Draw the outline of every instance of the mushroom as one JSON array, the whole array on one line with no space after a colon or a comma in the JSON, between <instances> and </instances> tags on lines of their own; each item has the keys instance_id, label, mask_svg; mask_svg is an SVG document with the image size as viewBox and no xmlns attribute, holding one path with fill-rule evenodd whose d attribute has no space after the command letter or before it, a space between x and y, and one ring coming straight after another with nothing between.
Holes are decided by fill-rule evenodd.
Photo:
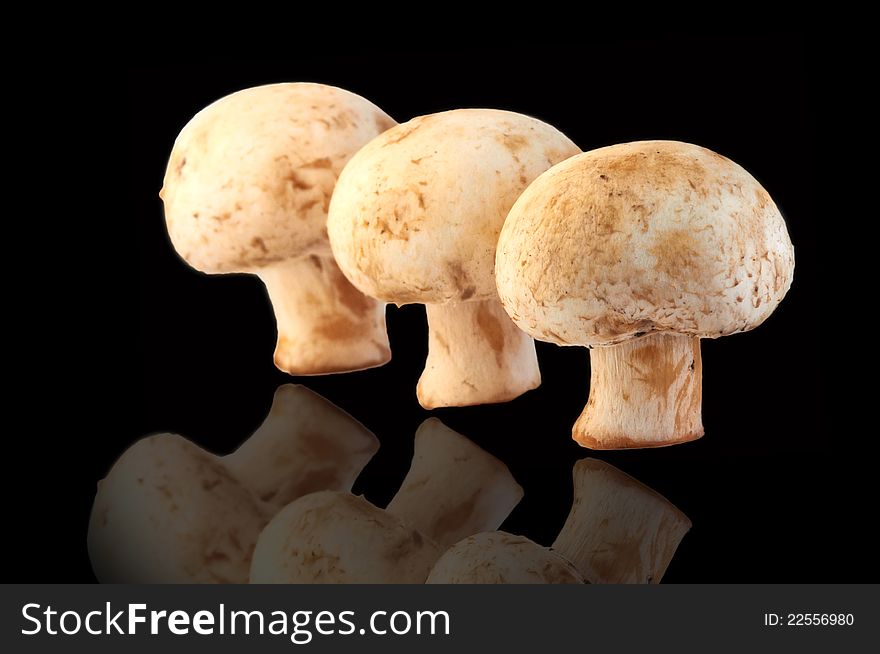
<instances>
[{"instance_id":1,"label":"mushroom","mask_svg":"<svg viewBox=\"0 0 880 654\"><path fill-rule=\"evenodd\" d=\"M633 583L658 583L672 558L681 539L691 526L689 519L661 496L610 465L594 459L584 459L576 464L574 470L574 500L567 520L551 549L543 547L524 537L501 532L488 532L468 537L447 550L434 566L426 583L447 584Z\"/></svg>"},{"instance_id":2,"label":"mushroom","mask_svg":"<svg viewBox=\"0 0 880 654\"><path fill-rule=\"evenodd\" d=\"M460 541L444 553L431 570L426 583L433 584L583 584L584 579L571 563L551 550L541 546L527 538L499 531L476 534Z\"/></svg>"},{"instance_id":3,"label":"mushroom","mask_svg":"<svg viewBox=\"0 0 880 654\"><path fill-rule=\"evenodd\" d=\"M574 467L574 500L568 518L552 546L554 551L572 563L589 583L659 583L676 551L679 543L691 526L690 520L664 497L612 466L599 460L587 458L580 461Z\"/></svg>"},{"instance_id":4,"label":"mushroom","mask_svg":"<svg viewBox=\"0 0 880 654\"><path fill-rule=\"evenodd\" d=\"M162 192L168 233L177 252L194 268L207 273L254 273L263 280L275 311L278 333L274 364L285 372L302 375L342 372L383 365L390 359L383 304L361 294L346 281L332 258L326 234L327 209L336 178L350 157L364 144L396 123L366 99L336 87L305 83L285 83L242 90L218 100L195 115L177 137L167 167Z\"/></svg>"},{"instance_id":5,"label":"mushroom","mask_svg":"<svg viewBox=\"0 0 880 654\"><path fill-rule=\"evenodd\" d=\"M515 323L533 337L561 345L591 346L591 384L588 404L573 428L573 438L584 447L603 449L665 446L702 437L700 338L714 338L752 329L764 321L784 297L792 281L794 256L784 219L766 191L747 171L723 156L695 145L666 141L646 141L611 146L578 155L551 168L533 182L512 207L499 238L495 267L500 300Z\"/></svg>"},{"instance_id":6,"label":"mushroom","mask_svg":"<svg viewBox=\"0 0 880 654\"><path fill-rule=\"evenodd\" d=\"M437 420L428 418L416 432L412 465L398 493L384 511L364 499L347 493L329 491L310 494L293 502L275 516L260 535L253 557L250 583L422 583L445 548L469 534L497 528L522 497L522 490L501 462Z\"/></svg>"},{"instance_id":7,"label":"mushroom","mask_svg":"<svg viewBox=\"0 0 880 654\"><path fill-rule=\"evenodd\" d=\"M355 478L379 448L375 436L341 409L303 386L285 385L278 388L269 414L260 428L234 453L218 458L177 434L157 434L138 441L125 452L99 484L89 523L88 550L98 580L109 583L246 583L253 549L261 529L280 508L302 495L325 489L349 490Z\"/></svg>"},{"instance_id":8,"label":"mushroom","mask_svg":"<svg viewBox=\"0 0 880 654\"><path fill-rule=\"evenodd\" d=\"M541 384L533 340L516 328L498 303L493 274L496 239L509 209L526 185L550 166L580 151L557 129L528 116L487 109L465 109L422 116L388 130L357 152L341 174L329 208L328 231L336 262L353 285L371 297L398 304L425 303L429 327L429 350L425 368L416 389L422 407L461 406L508 401Z\"/></svg>"}]
</instances>

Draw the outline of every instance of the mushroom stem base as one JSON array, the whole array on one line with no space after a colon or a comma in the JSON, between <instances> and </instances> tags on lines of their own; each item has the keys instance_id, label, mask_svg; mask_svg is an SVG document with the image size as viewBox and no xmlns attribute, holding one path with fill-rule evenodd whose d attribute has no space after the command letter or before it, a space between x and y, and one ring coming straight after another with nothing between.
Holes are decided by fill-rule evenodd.
<instances>
[{"instance_id":1,"label":"mushroom stem base","mask_svg":"<svg viewBox=\"0 0 880 654\"><path fill-rule=\"evenodd\" d=\"M425 368L417 385L417 394L420 404L426 408L507 402L540 385L540 374L533 340L512 322L497 299L443 305L431 304L425 305L429 327L429 350Z\"/></svg>"},{"instance_id":2,"label":"mushroom stem base","mask_svg":"<svg viewBox=\"0 0 880 654\"><path fill-rule=\"evenodd\" d=\"M349 283L331 257L311 256L286 261L261 269L257 273L265 284L276 315L278 338L274 358L275 366L292 375L314 375L346 372L379 366L389 361L391 356L385 323L385 305L362 294Z\"/></svg>"},{"instance_id":3,"label":"mushroom stem base","mask_svg":"<svg viewBox=\"0 0 880 654\"><path fill-rule=\"evenodd\" d=\"M659 333L613 346L591 349L591 384L589 400L585 409L573 427L573 438L582 446L593 449L613 449L659 447L695 440L702 436L701 402L702 369L699 338Z\"/></svg>"}]
</instances>

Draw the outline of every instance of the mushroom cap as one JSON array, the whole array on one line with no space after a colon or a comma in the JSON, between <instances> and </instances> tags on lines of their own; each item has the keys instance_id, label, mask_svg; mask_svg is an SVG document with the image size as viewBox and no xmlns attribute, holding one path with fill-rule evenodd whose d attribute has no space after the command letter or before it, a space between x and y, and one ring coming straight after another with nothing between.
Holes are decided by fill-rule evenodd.
<instances>
[{"instance_id":1,"label":"mushroom cap","mask_svg":"<svg viewBox=\"0 0 880 654\"><path fill-rule=\"evenodd\" d=\"M102 583L243 583L247 581L252 551L265 521L255 498L231 476L219 460L179 435L159 434L139 440L123 454L99 485L89 524L88 549L95 574Z\"/></svg>"},{"instance_id":2,"label":"mushroom cap","mask_svg":"<svg viewBox=\"0 0 880 654\"><path fill-rule=\"evenodd\" d=\"M339 491L321 491L295 500L273 518L261 533L254 552L250 576L251 583L423 583L442 551L439 546L401 519L376 507L362 497Z\"/></svg>"},{"instance_id":3,"label":"mushroom cap","mask_svg":"<svg viewBox=\"0 0 880 654\"><path fill-rule=\"evenodd\" d=\"M765 320L784 297L792 281L795 254L781 213L766 191L745 169L728 159L702 147L673 141L644 141L610 146L578 155L551 168L535 180L512 207L499 239L496 262L497 289L504 307L517 325L535 338L561 345L607 346L650 332L672 332L712 338L752 329Z\"/></svg>"},{"instance_id":4,"label":"mushroom cap","mask_svg":"<svg viewBox=\"0 0 880 654\"><path fill-rule=\"evenodd\" d=\"M439 584L581 584L585 581L570 563L550 549L541 546L527 538L500 531L477 534L464 539L445 552L432 569L426 583Z\"/></svg>"},{"instance_id":5,"label":"mushroom cap","mask_svg":"<svg viewBox=\"0 0 880 654\"><path fill-rule=\"evenodd\" d=\"M568 138L551 126L529 116L491 109L461 109L418 117L385 132L360 150L343 170L331 202L328 225L332 249L340 268L354 285L368 295L396 304L457 302L495 297L494 256L498 234L510 207L529 182L552 165L581 151Z\"/></svg>"},{"instance_id":6,"label":"mushroom cap","mask_svg":"<svg viewBox=\"0 0 880 654\"><path fill-rule=\"evenodd\" d=\"M167 167L162 192L169 235L178 253L193 267L208 273L253 271L271 263L308 254L330 254L326 236L327 209L336 178L350 157L367 142L396 123L382 111L360 96L335 87L309 83L284 83L246 89L221 98L195 115L177 136Z\"/></svg>"}]
</instances>

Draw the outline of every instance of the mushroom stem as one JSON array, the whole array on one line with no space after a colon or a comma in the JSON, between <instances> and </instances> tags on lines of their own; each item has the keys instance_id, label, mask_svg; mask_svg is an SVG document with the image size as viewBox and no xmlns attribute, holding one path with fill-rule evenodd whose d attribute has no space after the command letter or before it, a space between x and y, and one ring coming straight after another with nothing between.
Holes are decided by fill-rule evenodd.
<instances>
[{"instance_id":1,"label":"mushroom stem","mask_svg":"<svg viewBox=\"0 0 880 654\"><path fill-rule=\"evenodd\" d=\"M591 349L591 385L588 403L573 427L573 438L582 446L593 449L612 449L658 447L695 440L702 436L701 401L702 369L699 338L680 335L654 334L613 346Z\"/></svg>"},{"instance_id":2,"label":"mushroom stem","mask_svg":"<svg viewBox=\"0 0 880 654\"><path fill-rule=\"evenodd\" d=\"M589 583L659 583L675 553L678 545L692 525L688 517L662 496L611 465L595 459L586 458L576 463L573 470L574 496L571 510L563 527L552 546L553 550L570 561Z\"/></svg>"},{"instance_id":3,"label":"mushroom stem","mask_svg":"<svg viewBox=\"0 0 880 654\"><path fill-rule=\"evenodd\" d=\"M420 404L427 409L450 406L462 406L506 402L540 385L540 375L533 339L515 326L497 299L452 304L427 304L426 309L429 328L429 349L425 367L418 383L417 394Z\"/></svg>"},{"instance_id":4,"label":"mushroom stem","mask_svg":"<svg viewBox=\"0 0 880 654\"><path fill-rule=\"evenodd\" d=\"M277 368L294 375L312 375L351 371L379 366L389 361L391 357L385 324L385 305L362 294L345 279L332 257L312 255L307 257L283 261L255 271L265 284L276 315L278 338L274 359Z\"/></svg>"},{"instance_id":5,"label":"mushroom stem","mask_svg":"<svg viewBox=\"0 0 880 654\"><path fill-rule=\"evenodd\" d=\"M435 418L429 418L421 424L416 433L413 459L409 470L399 490L387 507L387 511L406 521L442 546L447 547L472 534L497 529L523 497L522 489L502 462Z\"/></svg>"}]
</instances>

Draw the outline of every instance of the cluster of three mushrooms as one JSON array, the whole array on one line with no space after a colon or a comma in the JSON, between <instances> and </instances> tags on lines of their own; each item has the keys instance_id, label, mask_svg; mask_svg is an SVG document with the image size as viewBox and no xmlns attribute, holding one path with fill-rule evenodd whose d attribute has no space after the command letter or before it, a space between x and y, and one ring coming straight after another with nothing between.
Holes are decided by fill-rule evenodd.
<instances>
[{"instance_id":1,"label":"cluster of three mushrooms","mask_svg":"<svg viewBox=\"0 0 880 654\"><path fill-rule=\"evenodd\" d=\"M207 272L256 272L266 283L278 320L277 366L296 375L338 372L380 365L390 358L382 303L426 303L429 323L429 356L417 389L420 402L427 408L507 401L541 383L532 337L562 345L592 346L591 399L573 431L577 442L595 448L665 445L702 436L700 340L752 329L770 315L790 287L794 259L784 220L768 194L748 172L724 157L690 144L656 141L623 144L584 153L555 128L527 116L495 110L459 110L419 117L399 126L370 102L340 89L316 84L280 84L245 90L222 99L200 112L181 132L171 156L163 190L168 228L175 247L191 265Z\"/></svg>"}]
</instances>

